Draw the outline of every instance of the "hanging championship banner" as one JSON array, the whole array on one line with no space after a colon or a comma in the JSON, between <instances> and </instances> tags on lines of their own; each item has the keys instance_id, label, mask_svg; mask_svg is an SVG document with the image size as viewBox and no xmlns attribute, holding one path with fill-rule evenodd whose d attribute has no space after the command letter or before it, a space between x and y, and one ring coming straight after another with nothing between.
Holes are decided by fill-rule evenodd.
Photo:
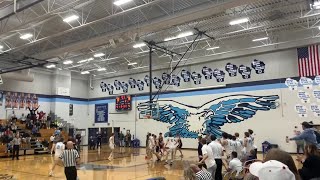
<instances>
[{"instance_id":1,"label":"hanging championship banner","mask_svg":"<svg viewBox=\"0 0 320 180\"><path fill-rule=\"evenodd\" d=\"M298 81L295 80L290 78L287 78L285 82L285 84L289 89L290 90L297 90L298 88Z\"/></svg>"},{"instance_id":2,"label":"hanging championship banner","mask_svg":"<svg viewBox=\"0 0 320 180\"><path fill-rule=\"evenodd\" d=\"M157 77L154 77L153 79L153 83L156 89L160 89L161 83L162 85L162 80Z\"/></svg>"},{"instance_id":3,"label":"hanging championship banner","mask_svg":"<svg viewBox=\"0 0 320 180\"><path fill-rule=\"evenodd\" d=\"M298 114L300 117L307 117L307 110L305 106L298 104L296 105L295 106L295 110Z\"/></svg>"},{"instance_id":4,"label":"hanging championship banner","mask_svg":"<svg viewBox=\"0 0 320 180\"><path fill-rule=\"evenodd\" d=\"M238 68L236 65L229 63L227 63L225 67L225 69L228 73L230 77L234 77L237 76L237 72Z\"/></svg>"},{"instance_id":5,"label":"hanging championship banner","mask_svg":"<svg viewBox=\"0 0 320 180\"><path fill-rule=\"evenodd\" d=\"M130 88L135 88L137 83L136 84L136 80L132 78L129 78L128 82L130 86Z\"/></svg>"},{"instance_id":6,"label":"hanging championship banner","mask_svg":"<svg viewBox=\"0 0 320 180\"><path fill-rule=\"evenodd\" d=\"M201 84L201 76L202 78L201 74L197 73L198 72L193 72L191 75L192 80L193 80L195 85L197 85Z\"/></svg>"},{"instance_id":7,"label":"hanging championship banner","mask_svg":"<svg viewBox=\"0 0 320 180\"><path fill-rule=\"evenodd\" d=\"M182 69L181 74L182 79L183 77L184 82L189 82L191 78L191 73L188 71L184 69Z\"/></svg>"},{"instance_id":8,"label":"hanging championship banner","mask_svg":"<svg viewBox=\"0 0 320 180\"><path fill-rule=\"evenodd\" d=\"M123 93L128 93L128 87L129 87L128 83L124 82L122 82L121 85L121 87L123 91Z\"/></svg>"},{"instance_id":9,"label":"hanging championship banner","mask_svg":"<svg viewBox=\"0 0 320 180\"><path fill-rule=\"evenodd\" d=\"M119 80L115 80L114 82L114 86L116 90L120 90L122 86L122 84Z\"/></svg>"},{"instance_id":10,"label":"hanging championship banner","mask_svg":"<svg viewBox=\"0 0 320 180\"><path fill-rule=\"evenodd\" d=\"M107 123L108 121L108 104L96 104L95 107L95 123Z\"/></svg>"},{"instance_id":11,"label":"hanging championship banner","mask_svg":"<svg viewBox=\"0 0 320 180\"><path fill-rule=\"evenodd\" d=\"M299 81L300 86L301 85L306 89L311 89L313 84L313 80L309 78L305 77L301 77Z\"/></svg>"},{"instance_id":12,"label":"hanging championship banner","mask_svg":"<svg viewBox=\"0 0 320 180\"><path fill-rule=\"evenodd\" d=\"M265 69L265 63L262 61L255 59L254 59L251 64L251 67L255 70L256 74L263 74Z\"/></svg>"},{"instance_id":13,"label":"hanging championship banner","mask_svg":"<svg viewBox=\"0 0 320 180\"><path fill-rule=\"evenodd\" d=\"M171 80L171 76L169 74L165 73L163 73L162 76L161 76L164 83L165 84L170 84Z\"/></svg>"},{"instance_id":14,"label":"hanging championship banner","mask_svg":"<svg viewBox=\"0 0 320 180\"><path fill-rule=\"evenodd\" d=\"M180 77L176 75L172 75L171 81L171 85L173 85L179 87L180 85L181 78Z\"/></svg>"},{"instance_id":15,"label":"hanging championship banner","mask_svg":"<svg viewBox=\"0 0 320 180\"><path fill-rule=\"evenodd\" d=\"M310 97L309 93L308 93L304 91L299 91L298 94L299 99L300 98L303 103L309 103L310 101Z\"/></svg>"},{"instance_id":16,"label":"hanging championship banner","mask_svg":"<svg viewBox=\"0 0 320 180\"><path fill-rule=\"evenodd\" d=\"M146 84L146 86L149 86L150 84L150 79L149 75L146 75L144 78L144 80Z\"/></svg>"},{"instance_id":17,"label":"hanging championship banner","mask_svg":"<svg viewBox=\"0 0 320 180\"><path fill-rule=\"evenodd\" d=\"M144 89L144 82L140 80L137 80L136 83L137 86L139 91L143 91Z\"/></svg>"},{"instance_id":18,"label":"hanging championship banner","mask_svg":"<svg viewBox=\"0 0 320 180\"><path fill-rule=\"evenodd\" d=\"M320 117L320 106L316 104L312 104L311 103L310 108L313 113L315 117Z\"/></svg>"},{"instance_id":19,"label":"hanging championship banner","mask_svg":"<svg viewBox=\"0 0 320 180\"><path fill-rule=\"evenodd\" d=\"M108 84L107 87L107 89L109 93L109 95L112 95L114 90L114 86L110 84Z\"/></svg>"},{"instance_id":20,"label":"hanging championship banner","mask_svg":"<svg viewBox=\"0 0 320 180\"><path fill-rule=\"evenodd\" d=\"M320 90L316 89L313 90L313 94L314 98L318 101L316 102L320 102Z\"/></svg>"},{"instance_id":21,"label":"hanging championship banner","mask_svg":"<svg viewBox=\"0 0 320 180\"><path fill-rule=\"evenodd\" d=\"M107 84L106 83L102 81L100 84L100 89L101 87L102 92L106 92L107 90Z\"/></svg>"}]
</instances>

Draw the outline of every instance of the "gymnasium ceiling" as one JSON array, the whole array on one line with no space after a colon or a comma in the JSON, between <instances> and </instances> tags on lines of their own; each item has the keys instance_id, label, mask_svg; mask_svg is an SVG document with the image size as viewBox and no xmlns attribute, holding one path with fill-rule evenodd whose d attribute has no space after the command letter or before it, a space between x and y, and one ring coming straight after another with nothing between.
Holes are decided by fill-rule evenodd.
<instances>
[{"instance_id":1,"label":"gymnasium ceiling","mask_svg":"<svg viewBox=\"0 0 320 180\"><path fill-rule=\"evenodd\" d=\"M113 4L114 0L20 0L17 7L26 7L26 8L5 18L5 12L13 9L13 0L0 1L0 43L3 53L0 57L0 70L13 69L25 65L41 66L45 63L50 62L56 65L55 69L64 69L79 73L87 71L97 79L132 73L137 73L148 69L149 56L147 45L140 48L132 48L136 44L145 41L155 41L159 45L177 53L183 54L190 47L183 60L181 65L199 63L198 58L196 62L194 57L209 57L213 55L236 51L242 49L247 49L296 40L300 37L291 36L290 33L299 32L305 32L303 38L313 38L319 36L320 9L315 8L311 9L307 0L133 0L126 4L119 6ZM180 58L180 56L168 56L162 52L154 51L153 56L153 69L168 67L170 61L174 65ZM169 41L163 42L165 38L172 37L192 30L193 35ZM240 18L248 18L248 22L236 25L230 25L229 22ZM80 17L76 20L67 23L62 20L72 15ZM190 46L198 34L195 28L208 34L199 38ZM32 34L31 38L23 40L19 37L28 33ZM268 39L253 42L252 40L268 36ZM97 58L93 56L100 53L106 54ZM206 49L219 46L218 49L208 50ZM236 42L242 41L240 46ZM28 3L32 3L29 8ZM63 64L67 62L71 64Z\"/></svg>"}]
</instances>

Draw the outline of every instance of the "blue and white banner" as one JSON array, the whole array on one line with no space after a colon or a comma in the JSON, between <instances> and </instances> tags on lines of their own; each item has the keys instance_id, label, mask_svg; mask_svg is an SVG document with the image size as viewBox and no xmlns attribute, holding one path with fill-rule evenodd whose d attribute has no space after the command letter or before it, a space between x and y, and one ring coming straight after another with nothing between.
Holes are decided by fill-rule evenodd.
<instances>
[{"instance_id":1,"label":"blue and white banner","mask_svg":"<svg viewBox=\"0 0 320 180\"><path fill-rule=\"evenodd\" d=\"M250 79L251 77L251 73L252 69L249 67L242 65L240 65L238 70L240 74L241 74L243 79Z\"/></svg>"},{"instance_id":2,"label":"blue and white banner","mask_svg":"<svg viewBox=\"0 0 320 180\"><path fill-rule=\"evenodd\" d=\"M254 59L251 64L251 67L255 70L256 74L263 74L265 69L265 63L262 61L255 59Z\"/></svg>"},{"instance_id":3,"label":"blue and white banner","mask_svg":"<svg viewBox=\"0 0 320 180\"><path fill-rule=\"evenodd\" d=\"M237 76L237 72L238 68L236 65L229 63L227 63L225 67L225 69L228 73L230 77L234 77Z\"/></svg>"},{"instance_id":4,"label":"blue and white banner","mask_svg":"<svg viewBox=\"0 0 320 180\"><path fill-rule=\"evenodd\" d=\"M108 104L96 104L95 107L95 123L108 123Z\"/></svg>"},{"instance_id":5,"label":"blue and white banner","mask_svg":"<svg viewBox=\"0 0 320 180\"><path fill-rule=\"evenodd\" d=\"M218 69L214 69L213 74L214 77L216 78L217 82L224 82L225 75L224 71Z\"/></svg>"}]
</instances>

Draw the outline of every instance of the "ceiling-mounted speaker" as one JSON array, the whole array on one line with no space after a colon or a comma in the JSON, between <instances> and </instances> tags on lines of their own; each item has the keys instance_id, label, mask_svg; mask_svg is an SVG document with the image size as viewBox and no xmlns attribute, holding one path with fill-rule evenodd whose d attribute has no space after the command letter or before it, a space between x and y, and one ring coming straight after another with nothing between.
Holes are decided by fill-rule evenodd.
<instances>
[{"instance_id":1,"label":"ceiling-mounted speaker","mask_svg":"<svg viewBox=\"0 0 320 180\"><path fill-rule=\"evenodd\" d=\"M116 48L116 44L114 40L115 39L110 39L109 41L112 47L115 48Z\"/></svg>"}]
</instances>

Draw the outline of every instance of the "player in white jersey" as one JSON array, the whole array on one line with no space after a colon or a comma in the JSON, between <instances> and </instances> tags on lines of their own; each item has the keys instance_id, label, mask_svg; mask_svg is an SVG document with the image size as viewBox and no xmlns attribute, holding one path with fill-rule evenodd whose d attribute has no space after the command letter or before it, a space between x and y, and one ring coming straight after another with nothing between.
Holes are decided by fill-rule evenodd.
<instances>
[{"instance_id":1,"label":"player in white jersey","mask_svg":"<svg viewBox=\"0 0 320 180\"><path fill-rule=\"evenodd\" d=\"M171 133L169 133L169 138L168 138L166 143L164 147L168 147L168 149L165 162L166 164L168 163L167 158L168 160L168 155L171 154L171 160L170 164L171 166L174 160L174 157L176 149L176 148L178 144L177 140L173 137Z\"/></svg>"},{"instance_id":2,"label":"player in white jersey","mask_svg":"<svg viewBox=\"0 0 320 180\"><path fill-rule=\"evenodd\" d=\"M234 136L236 137L236 141L240 142L243 147L243 141L240 137L239 133L236 132Z\"/></svg>"},{"instance_id":3,"label":"player in white jersey","mask_svg":"<svg viewBox=\"0 0 320 180\"><path fill-rule=\"evenodd\" d=\"M108 160L112 160L114 156L113 155L115 146L114 137L114 133L112 133L109 139L109 146L111 150L110 154L108 158Z\"/></svg>"},{"instance_id":4,"label":"player in white jersey","mask_svg":"<svg viewBox=\"0 0 320 180\"><path fill-rule=\"evenodd\" d=\"M257 155L257 146L255 144L255 135L253 131L254 130L248 129L249 135L250 133L250 137L252 140L253 148L255 151Z\"/></svg>"},{"instance_id":5,"label":"player in white jersey","mask_svg":"<svg viewBox=\"0 0 320 180\"><path fill-rule=\"evenodd\" d=\"M245 135L244 144L244 150L245 154L249 154L252 149L254 149L253 147L253 143L251 138L249 132L245 132L244 135Z\"/></svg>"},{"instance_id":6,"label":"player in white jersey","mask_svg":"<svg viewBox=\"0 0 320 180\"><path fill-rule=\"evenodd\" d=\"M60 138L56 144L55 143L55 148L54 161L53 165L50 171L49 176L53 176L53 172L55 168L56 164L56 160L60 158L59 157L65 149L65 144L62 142L64 141L63 138Z\"/></svg>"},{"instance_id":7,"label":"player in white jersey","mask_svg":"<svg viewBox=\"0 0 320 180\"><path fill-rule=\"evenodd\" d=\"M237 154L238 159L242 160L242 159L244 155L242 151L243 149L243 147L240 141L241 140L239 140L234 136L232 136L232 140L233 140L235 145L234 146L234 151L238 153Z\"/></svg>"}]
</instances>

